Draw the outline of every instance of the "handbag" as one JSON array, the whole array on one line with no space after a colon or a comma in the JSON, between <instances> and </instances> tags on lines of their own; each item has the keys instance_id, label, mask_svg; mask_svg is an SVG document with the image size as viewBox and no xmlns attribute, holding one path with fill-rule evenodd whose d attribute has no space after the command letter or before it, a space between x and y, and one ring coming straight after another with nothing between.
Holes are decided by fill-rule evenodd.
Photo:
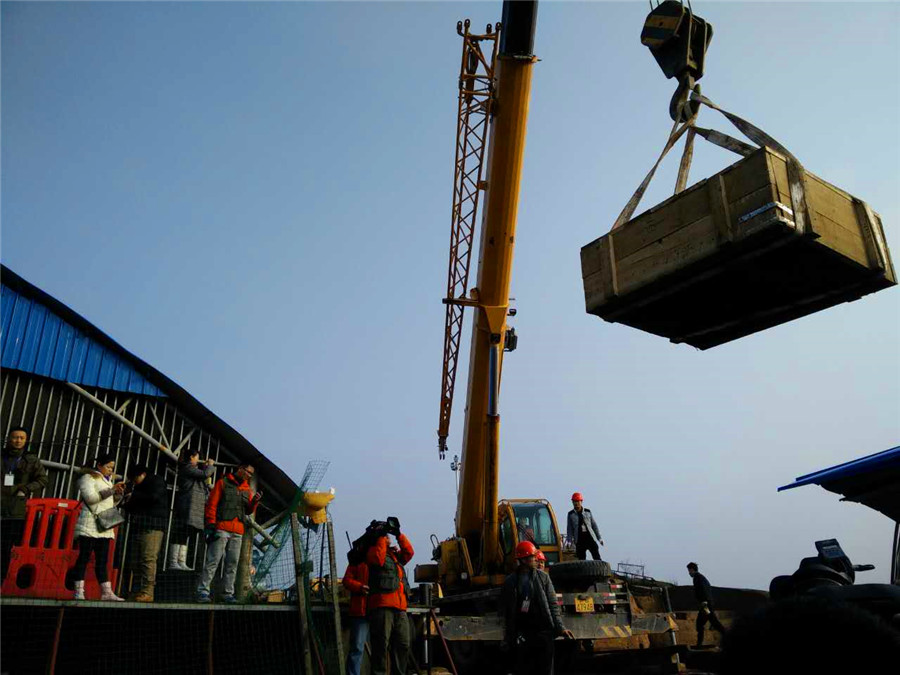
<instances>
[{"instance_id":1,"label":"handbag","mask_svg":"<svg viewBox=\"0 0 900 675\"><path fill-rule=\"evenodd\" d=\"M93 514L95 518L98 531L102 532L116 527L125 522L125 518L118 508L113 507L104 511Z\"/></svg>"},{"instance_id":2,"label":"handbag","mask_svg":"<svg viewBox=\"0 0 900 675\"><path fill-rule=\"evenodd\" d=\"M101 532L114 528L125 522L125 517L117 507L113 507L97 513L82 499L85 508L87 508L94 517L97 530Z\"/></svg>"}]
</instances>

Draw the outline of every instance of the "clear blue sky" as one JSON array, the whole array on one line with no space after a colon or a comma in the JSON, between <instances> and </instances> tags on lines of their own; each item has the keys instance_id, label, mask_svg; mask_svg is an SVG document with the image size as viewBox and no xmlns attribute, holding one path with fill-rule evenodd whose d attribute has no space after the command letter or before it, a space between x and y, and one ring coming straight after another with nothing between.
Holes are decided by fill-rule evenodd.
<instances>
[{"instance_id":1,"label":"clear blue sky","mask_svg":"<svg viewBox=\"0 0 900 675\"><path fill-rule=\"evenodd\" d=\"M459 55L456 21L469 16L477 27L500 19L500 1L474 3L2 3L2 259L5 264L77 311L182 385L299 480L308 459L330 459L336 529L356 535L372 517L399 516L417 549L416 563L429 562L429 534L450 535L456 495L449 463L437 460L436 440ZM879 566L866 580L887 580L892 522L814 486L777 494L793 477L899 444L900 428L900 293L895 288L703 353L587 315L583 308L579 248L605 232L660 150L670 125L666 109L673 87L638 40L648 3L542 3L539 9L534 77L513 283L520 348L504 362L501 497L548 497L562 518L576 489L600 520L607 560L645 563L649 575L686 582L685 562L697 559L714 584L765 588L773 575L791 572L817 539L837 537L854 560ZM899 8L897 4L698 2L693 8L716 27L702 88L713 100L755 122L788 146L811 171L869 202L883 217L889 246L900 256ZM696 151L693 178L706 177L735 160L725 152L704 146ZM677 159L670 159L642 205L658 203L671 192ZM450 455L459 450L464 391L459 391ZM700 122L731 132L725 120L706 110Z\"/></svg>"}]
</instances>

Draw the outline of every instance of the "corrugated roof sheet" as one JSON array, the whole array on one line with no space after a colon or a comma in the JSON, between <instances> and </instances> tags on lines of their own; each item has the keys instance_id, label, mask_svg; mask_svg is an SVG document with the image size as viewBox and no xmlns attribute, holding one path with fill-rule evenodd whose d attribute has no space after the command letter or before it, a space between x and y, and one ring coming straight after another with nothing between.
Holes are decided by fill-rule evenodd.
<instances>
[{"instance_id":1,"label":"corrugated roof sheet","mask_svg":"<svg viewBox=\"0 0 900 675\"><path fill-rule=\"evenodd\" d=\"M0 287L0 367L12 369L82 385L164 398L164 393L133 368L126 358L93 339L39 302L26 296L3 283Z\"/></svg>"},{"instance_id":2,"label":"corrugated roof sheet","mask_svg":"<svg viewBox=\"0 0 900 675\"><path fill-rule=\"evenodd\" d=\"M888 516L896 521L900 521L900 445L887 450L798 477L795 482L778 488L781 491L810 484L816 484L830 491L843 496L845 500L861 503Z\"/></svg>"}]
</instances>

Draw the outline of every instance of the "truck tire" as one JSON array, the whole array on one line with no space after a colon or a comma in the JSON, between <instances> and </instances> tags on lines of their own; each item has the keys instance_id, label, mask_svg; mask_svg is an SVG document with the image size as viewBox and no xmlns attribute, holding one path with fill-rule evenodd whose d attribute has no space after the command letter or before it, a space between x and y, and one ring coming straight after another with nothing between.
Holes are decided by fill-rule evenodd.
<instances>
[{"instance_id":1,"label":"truck tire","mask_svg":"<svg viewBox=\"0 0 900 675\"><path fill-rule=\"evenodd\" d=\"M550 566L549 573L554 585L558 591L565 588L571 588L575 590L582 590L594 583L608 580L611 575L611 569L609 563L599 560L586 560L580 561L563 562Z\"/></svg>"}]
</instances>

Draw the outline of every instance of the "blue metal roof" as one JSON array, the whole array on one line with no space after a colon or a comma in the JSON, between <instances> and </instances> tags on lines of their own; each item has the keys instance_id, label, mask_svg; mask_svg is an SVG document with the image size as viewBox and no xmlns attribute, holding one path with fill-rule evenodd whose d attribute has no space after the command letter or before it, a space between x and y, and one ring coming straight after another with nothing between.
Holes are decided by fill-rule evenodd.
<instances>
[{"instance_id":1,"label":"blue metal roof","mask_svg":"<svg viewBox=\"0 0 900 675\"><path fill-rule=\"evenodd\" d=\"M809 484L816 484L821 485L860 474L876 471L882 469L900 465L900 445L887 450L798 477L795 482L778 488L781 491Z\"/></svg>"},{"instance_id":2,"label":"blue metal roof","mask_svg":"<svg viewBox=\"0 0 900 675\"><path fill-rule=\"evenodd\" d=\"M860 503L880 512L900 523L900 446L803 476L798 477L794 483L780 487L779 491L810 484L817 484L827 490L843 496L843 500Z\"/></svg>"},{"instance_id":3,"label":"blue metal roof","mask_svg":"<svg viewBox=\"0 0 900 675\"><path fill-rule=\"evenodd\" d=\"M70 308L21 277L0 263L0 351L0 366L94 387L167 398L182 410L191 422L220 439L236 457L253 463L285 505L290 504L298 488L292 479L238 432L175 382L126 349Z\"/></svg>"},{"instance_id":4,"label":"blue metal roof","mask_svg":"<svg viewBox=\"0 0 900 675\"><path fill-rule=\"evenodd\" d=\"M134 368L127 352L102 343L60 316L46 305L7 285L9 276L4 269L3 282L0 286L0 367L17 370L59 380L97 388L161 397L166 395Z\"/></svg>"}]
</instances>

